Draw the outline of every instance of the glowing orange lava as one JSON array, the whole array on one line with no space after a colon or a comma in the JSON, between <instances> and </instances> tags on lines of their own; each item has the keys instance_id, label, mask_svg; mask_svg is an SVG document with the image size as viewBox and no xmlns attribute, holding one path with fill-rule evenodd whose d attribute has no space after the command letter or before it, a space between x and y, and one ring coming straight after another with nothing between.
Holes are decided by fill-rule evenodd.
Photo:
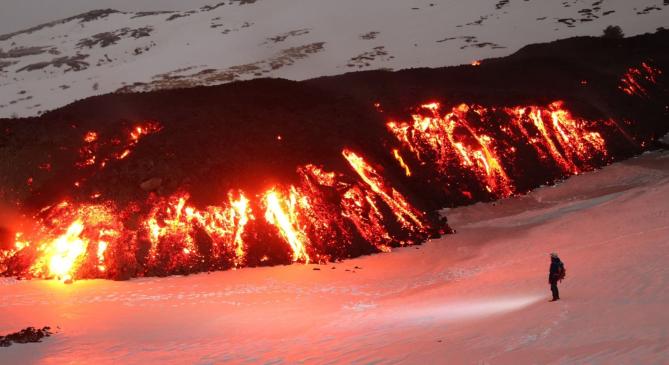
<instances>
[{"instance_id":1,"label":"glowing orange lava","mask_svg":"<svg viewBox=\"0 0 669 365\"><path fill-rule=\"evenodd\" d=\"M49 273L53 276L66 280L71 279L71 273L76 260L86 251L87 243L79 237L84 229L82 222L78 221L71 224L65 233L54 240L51 244L51 250L49 264Z\"/></svg>"},{"instance_id":2,"label":"glowing orange lava","mask_svg":"<svg viewBox=\"0 0 669 365\"><path fill-rule=\"evenodd\" d=\"M97 133L93 131L90 131L86 133L84 137L84 142L89 143L91 143L97 140L98 139L98 135Z\"/></svg>"},{"instance_id":3,"label":"glowing orange lava","mask_svg":"<svg viewBox=\"0 0 669 365\"><path fill-rule=\"evenodd\" d=\"M277 227L282 236L289 244L293 252L293 261L303 261L308 264L310 259L306 251L307 239L303 232L303 228L299 226L299 221L297 215L297 199L306 199L303 197L299 197L294 187L291 187L290 192L288 197L283 197L277 191L273 189L267 192L263 199L266 206L265 218L267 222Z\"/></svg>"},{"instance_id":4,"label":"glowing orange lava","mask_svg":"<svg viewBox=\"0 0 669 365\"><path fill-rule=\"evenodd\" d=\"M541 160L551 160L566 173L574 174L590 167L592 157L605 157L607 153L604 139L599 133L587 129L591 122L574 117L559 100L545 107L531 106L498 109L460 104L442 113L440 103L423 104L413 116L411 122L388 122L387 127L400 142L422 163L430 164L446 178L458 170L473 174L479 181L484 190L498 197L508 196L514 193L514 185L505 169L516 159L516 147L501 143L493 136L500 131L510 139L531 145ZM405 162L395 157L404 169ZM502 118L495 122L493 118Z\"/></svg>"},{"instance_id":5,"label":"glowing orange lava","mask_svg":"<svg viewBox=\"0 0 669 365\"><path fill-rule=\"evenodd\" d=\"M43 209L35 215L35 226L16 233L13 246L0 252L0 271L14 275L72 280L81 278L179 274L282 262L320 263L349 256L353 246L358 254L387 251L392 247L421 242L436 230L434 218L416 208L391 182L410 178L413 183L427 176L446 190L455 188L460 196L472 200L480 196L503 197L516 192L513 179L519 172L513 169L520 148L551 171L556 170L573 175L596 165L592 162L607 156L606 143L601 134L592 128L596 125L618 126L611 121L590 121L573 116L560 101L542 106L522 106L506 108L488 108L476 105L460 104L448 109L435 101L416 108L408 121L390 121L386 126L400 145L388 151L403 171L403 176L385 176L382 168L358 152L344 147L339 158L344 171L328 170L323 165L307 164L297 167L296 180L288 184L275 184L252 194L233 188L214 205L196 206L186 191L164 196L151 193L142 201L133 202L126 207L117 207L96 189L88 190L87 199L97 204L66 201ZM86 170L91 166L103 167L110 158L125 159L144 136L160 130L160 124L149 122L132 127L125 138L104 142L96 132L86 132L78 166ZM83 178L74 185L82 190L87 179Z\"/></svg>"},{"instance_id":6,"label":"glowing orange lava","mask_svg":"<svg viewBox=\"0 0 669 365\"><path fill-rule=\"evenodd\" d=\"M368 186L375 193L389 206L399 223L405 228L411 230L421 230L425 228L423 221L422 213L413 208L399 192L385 183L383 179L374 168L371 167L362 157L346 148L342 153L349 163L359 176Z\"/></svg>"},{"instance_id":7,"label":"glowing orange lava","mask_svg":"<svg viewBox=\"0 0 669 365\"><path fill-rule=\"evenodd\" d=\"M196 260L187 258L210 254L212 261L217 262L228 257L234 257L234 266L242 266L244 262L245 247L244 238L245 226L254 218L250 210L249 201L242 191L236 195L230 192L226 203L219 206L210 206L203 209L197 209L187 204L189 198L188 194L177 194L166 199L156 201L143 224L147 231L151 245L149 256L155 265L159 260L160 253L166 247L171 247L183 255L183 261ZM200 252L196 242L198 232L204 232L211 242L211 252Z\"/></svg>"},{"instance_id":8,"label":"glowing orange lava","mask_svg":"<svg viewBox=\"0 0 669 365\"><path fill-rule=\"evenodd\" d=\"M409 177L412 175L411 171L409 167L404 161L398 149L394 149L392 150L394 158L397 160L400 165L404 170L407 177Z\"/></svg>"},{"instance_id":9,"label":"glowing orange lava","mask_svg":"<svg viewBox=\"0 0 669 365\"><path fill-rule=\"evenodd\" d=\"M494 141L482 131L478 131L468 122L468 113L480 114L481 110L477 108L470 108L466 103L455 107L448 113L440 115L440 103L429 103L421 106L420 113L412 115L413 121L404 123L390 122L386 125L389 129L404 146L414 153L419 161L430 162L435 164L438 171L446 176L453 167L455 161L459 167L473 172L489 192L493 192L501 196L511 195L513 191L511 183L500 161Z\"/></svg>"},{"instance_id":10,"label":"glowing orange lava","mask_svg":"<svg viewBox=\"0 0 669 365\"><path fill-rule=\"evenodd\" d=\"M649 97L649 88L657 83L657 79L663 72L647 63L648 62L643 62L637 67L630 67L620 80L619 89L629 95L634 95L642 97Z\"/></svg>"},{"instance_id":11,"label":"glowing orange lava","mask_svg":"<svg viewBox=\"0 0 669 365\"><path fill-rule=\"evenodd\" d=\"M106 205L84 205L76 206L67 202L63 202L55 206L44 209L46 216L42 218L42 223L30 238L22 233L17 233L17 238L21 237L26 241L17 242L17 251L33 249L38 257L29 269L32 275L40 277L51 277L63 280L71 280L78 271L89 271L101 271L105 271L105 254L109 245L116 244L124 227L111 207Z\"/></svg>"},{"instance_id":12,"label":"glowing orange lava","mask_svg":"<svg viewBox=\"0 0 669 365\"><path fill-rule=\"evenodd\" d=\"M530 140L532 146L540 157L546 158L547 154L565 173L577 174L585 169L591 168L590 161L594 157L605 157L607 153L605 141L601 135L597 132L587 130L587 126L592 123L585 120L572 116L570 112L564 108L563 102L552 102L546 109L537 106L512 108L505 110L512 118L514 124L524 137ZM539 131L540 138L533 137L532 127Z\"/></svg>"},{"instance_id":13,"label":"glowing orange lava","mask_svg":"<svg viewBox=\"0 0 669 365\"><path fill-rule=\"evenodd\" d=\"M83 138L84 144L79 151L79 160L75 166L82 167L97 166L100 168L104 168L110 159L121 160L129 156L132 150L140 141L144 137L159 131L163 128L159 123L152 121L148 121L138 124L131 128L127 135L121 138L114 138L109 141L102 141L98 132L94 131L88 131Z\"/></svg>"},{"instance_id":14,"label":"glowing orange lava","mask_svg":"<svg viewBox=\"0 0 669 365\"><path fill-rule=\"evenodd\" d=\"M425 237L429 226L422 212L418 211L360 155L346 148L342 153L355 174L348 176L310 164L299 167L296 172L301 179L299 185L275 186L251 199L242 191L232 190L220 205L199 208L190 204L189 193L176 193L167 197L150 196L144 209L127 208L119 211L112 203L77 204L66 201L56 206L44 208L36 218L38 227L30 236L17 232L14 247L0 254L0 268L7 269L7 262L16 256L31 257L32 265L21 275L66 280L88 277L104 277L116 275L123 270L120 266L133 264L139 275L159 275L246 266L249 243L258 245L257 231L249 231L248 227L269 226L276 236L263 238L283 241L294 262L323 262L346 255L347 247L355 240L362 240L379 251L389 251L391 246L417 242ZM134 228L123 225L132 219ZM254 211L265 218L258 221ZM138 256L138 252L146 252L145 256ZM264 255L259 262L269 260Z\"/></svg>"}]
</instances>

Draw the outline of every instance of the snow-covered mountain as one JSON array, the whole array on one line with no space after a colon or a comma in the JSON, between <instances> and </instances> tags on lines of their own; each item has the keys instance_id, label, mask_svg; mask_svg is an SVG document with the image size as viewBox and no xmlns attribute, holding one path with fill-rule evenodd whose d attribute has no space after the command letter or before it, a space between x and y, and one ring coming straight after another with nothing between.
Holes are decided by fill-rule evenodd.
<instances>
[{"instance_id":1,"label":"snow-covered mountain","mask_svg":"<svg viewBox=\"0 0 669 365\"><path fill-rule=\"evenodd\" d=\"M669 1L581 0L548 1L532 0L476 0L459 2L432 0L391 1L385 0L229 0L184 12L126 12L111 10L98 10L45 24L22 31L0 36L0 117L32 116L88 96L118 91L134 91L216 84L261 77L280 77L297 80L358 70L385 68L433 67L466 63L479 59L507 55L527 44L578 35L599 35L607 25L620 25L628 36L648 32L667 24Z\"/></svg>"}]
</instances>

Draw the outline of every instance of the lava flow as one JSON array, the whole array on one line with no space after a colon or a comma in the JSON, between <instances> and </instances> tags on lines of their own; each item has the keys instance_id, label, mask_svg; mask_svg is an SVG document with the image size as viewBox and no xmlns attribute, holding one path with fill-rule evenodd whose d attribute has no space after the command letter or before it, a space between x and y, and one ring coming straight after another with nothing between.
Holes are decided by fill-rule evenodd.
<instances>
[{"instance_id":1,"label":"lava flow","mask_svg":"<svg viewBox=\"0 0 669 365\"><path fill-rule=\"evenodd\" d=\"M387 251L391 246L415 243L424 240L432 229L424 214L415 208L357 153L345 148L342 154L352 170L346 173L329 172L310 164L297 168L300 184L271 187L262 193L251 196L240 190L230 191L225 202L218 205L199 208L189 204L189 193L176 193L168 197L151 196L144 202L118 209L112 202L101 204L80 204L66 201L45 209L36 216L37 225L32 234L17 232L14 247L2 253L0 265L5 274L66 280L81 278L115 278L127 276L163 275L206 271L281 262L324 262L348 256L352 243L368 247L361 252ZM278 254L266 249L273 246L283 247Z\"/></svg>"},{"instance_id":2,"label":"lava flow","mask_svg":"<svg viewBox=\"0 0 669 365\"><path fill-rule=\"evenodd\" d=\"M454 182L460 176L473 178L478 184L468 189L477 188L495 197L507 197L515 192L514 176L509 172L518 158L518 148L523 145L530 145L538 161L544 164L553 165L565 174L575 174L595 166L594 160L605 158L607 154L606 144L602 136L590 128L613 123L608 121L590 121L574 117L564 106L562 102L558 101L545 106L527 106L507 108L488 108L476 105L461 104L442 111L441 103L424 104L412 114L412 120L403 122L392 121L387 124L388 129L408 152L412 153L419 167L434 171L445 182ZM392 154L407 173L413 166L408 166L395 149ZM471 195L464 191L463 195Z\"/></svg>"},{"instance_id":3,"label":"lava flow","mask_svg":"<svg viewBox=\"0 0 669 365\"><path fill-rule=\"evenodd\" d=\"M620 80L619 89L629 95L633 95L641 97L650 97L649 88L657 84L658 78L663 72L657 68L652 66L649 62L643 62L637 67L630 67Z\"/></svg>"},{"instance_id":4,"label":"lava flow","mask_svg":"<svg viewBox=\"0 0 669 365\"><path fill-rule=\"evenodd\" d=\"M155 133L161 130L162 126L158 123L154 121L149 121L135 125L123 136L110 139L110 141L101 141L98 131L89 131L84 135L83 140L84 144L79 151L80 158L76 165L79 167L98 166L100 169L105 167L110 160L122 160L128 157L133 149L140 141L144 136Z\"/></svg>"},{"instance_id":5,"label":"lava flow","mask_svg":"<svg viewBox=\"0 0 669 365\"><path fill-rule=\"evenodd\" d=\"M42 209L35 217L35 225L16 232L14 245L0 254L0 269L6 275L67 280L83 278L119 278L179 274L290 262L321 263L362 254L389 250L393 247L423 242L429 236L448 231L446 226L417 208L376 168L359 152L344 147L338 159L349 169L330 171L314 164L300 165L296 171L297 180L291 183L273 184L260 191L244 191L241 187L232 189L216 205L200 206L192 205L190 194L182 190L165 196L152 192L144 199L120 207L112 200L96 204L67 201ZM486 193L489 198L506 197L518 192L518 182L524 177L518 161L535 161L547 171L557 171L556 177L578 173L599 165L608 158L606 141L597 130L614 128L615 122L607 120L588 120L576 117L559 101L543 106L490 107L462 104L447 108L434 101L414 109L410 121L386 123L387 131L401 145L388 151L388 161L396 160L403 173L400 179L421 181L470 202ZM148 122L132 127L123 141L117 137L110 142L102 141L98 133L91 131L84 134L79 169L104 168L109 158L124 159L144 136L162 130L158 122Z\"/></svg>"}]
</instances>

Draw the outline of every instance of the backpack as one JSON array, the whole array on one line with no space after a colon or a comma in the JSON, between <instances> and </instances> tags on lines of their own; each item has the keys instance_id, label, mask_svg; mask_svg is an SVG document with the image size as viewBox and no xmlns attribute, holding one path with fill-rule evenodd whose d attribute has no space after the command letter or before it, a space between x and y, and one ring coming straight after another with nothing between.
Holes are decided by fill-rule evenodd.
<instances>
[{"instance_id":1,"label":"backpack","mask_svg":"<svg viewBox=\"0 0 669 365\"><path fill-rule=\"evenodd\" d=\"M561 261L560 264L557 270L557 278L560 282L561 281L566 277L566 270L563 263Z\"/></svg>"}]
</instances>

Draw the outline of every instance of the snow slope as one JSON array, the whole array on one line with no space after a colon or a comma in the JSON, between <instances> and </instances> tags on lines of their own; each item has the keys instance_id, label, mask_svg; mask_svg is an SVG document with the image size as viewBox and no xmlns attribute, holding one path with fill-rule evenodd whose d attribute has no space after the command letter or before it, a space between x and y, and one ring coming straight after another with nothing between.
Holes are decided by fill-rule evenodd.
<instances>
[{"instance_id":1,"label":"snow slope","mask_svg":"<svg viewBox=\"0 0 669 365\"><path fill-rule=\"evenodd\" d=\"M467 63L478 59L508 55L525 45L579 35L600 35L604 26L619 24L628 36L648 32L667 24L667 0L558 0L471 0L467 1L431 0L273 0L228 0L223 2L183 12L122 12L109 10L92 12L0 37L0 117L35 115L85 97L121 90L136 91L197 85L209 85L260 77L280 77L297 80L358 70L384 68L435 67Z\"/></svg>"},{"instance_id":2,"label":"snow slope","mask_svg":"<svg viewBox=\"0 0 669 365\"><path fill-rule=\"evenodd\" d=\"M126 364L303 363L381 364L476 363L505 364L662 364L669 358L669 293L666 289L669 279L669 152L654 152L567 180L554 187L541 188L525 196L448 210L447 215L459 233L419 246L323 266L305 265L248 269L180 277L139 279L126 282L79 281L70 286L51 281L16 281L8 278L0 280L0 334L30 326L59 326L58 333L39 344L16 345L0 349L1 364L122 363ZM561 286L563 301L548 303L550 296L547 280L548 253L556 249L567 265L567 279Z\"/></svg>"}]
</instances>

